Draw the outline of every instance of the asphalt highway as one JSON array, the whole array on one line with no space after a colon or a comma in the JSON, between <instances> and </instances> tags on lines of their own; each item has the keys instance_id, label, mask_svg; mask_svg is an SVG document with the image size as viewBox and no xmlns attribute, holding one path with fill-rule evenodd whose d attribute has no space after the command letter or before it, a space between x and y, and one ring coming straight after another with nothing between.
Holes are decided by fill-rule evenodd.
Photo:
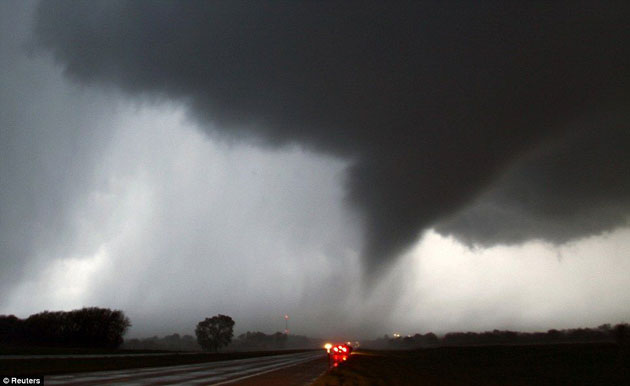
<instances>
[{"instance_id":1,"label":"asphalt highway","mask_svg":"<svg viewBox=\"0 0 630 386\"><path fill-rule=\"evenodd\" d=\"M325 352L305 352L244 359L202 363L198 364L97 372L49 376L45 377L45 385L101 385L108 384L131 385L180 385L184 384L197 385L213 385L251 383L256 381L256 377L260 377L261 383L268 383L270 379L276 379L271 383L302 384L308 380L313 380L326 369L327 364Z\"/></svg>"}]
</instances>

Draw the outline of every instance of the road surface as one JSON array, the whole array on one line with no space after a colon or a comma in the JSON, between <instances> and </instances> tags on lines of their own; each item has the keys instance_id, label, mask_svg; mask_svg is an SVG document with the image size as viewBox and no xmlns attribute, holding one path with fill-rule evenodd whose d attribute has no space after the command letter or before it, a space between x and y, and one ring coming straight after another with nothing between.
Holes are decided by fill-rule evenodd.
<instances>
[{"instance_id":1,"label":"road surface","mask_svg":"<svg viewBox=\"0 0 630 386\"><path fill-rule=\"evenodd\" d=\"M45 377L45 385L100 385L109 384L132 385L161 385L184 384L198 385L247 384L299 385L308 384L325 371L327 367L326 355L322 352L305 352L307 353L288 354L233 360L186 365L121 370L49 376Z\"/></svg>"}]
</instances>

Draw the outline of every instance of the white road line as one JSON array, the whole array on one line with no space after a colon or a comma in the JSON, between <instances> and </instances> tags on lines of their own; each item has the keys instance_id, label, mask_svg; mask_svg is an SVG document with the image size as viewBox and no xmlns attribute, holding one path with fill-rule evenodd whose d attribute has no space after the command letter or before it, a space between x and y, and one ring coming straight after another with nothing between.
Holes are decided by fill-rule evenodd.
<instances>
[{"instance_id":1,"label":"white road line","mask_svg":"<svg viewBox=\"0 0 630 386\"><path fill-rule=\"evenodd\" d=\"M317 357L313 357L313 358L304 359L288 365L267 370L248 375L237 378L231 379L228 380L223 382L215 383L212 385L222 385L236 382L249 378L256 376L262 375L273 371L296 365L300 363L302 363L317 359ZM323 354L320 354L319 357L323 357Z\"/></svg>"},{"instance_id":2,"label":"white road line","mask_svg":"<svg viewBox=\"0 0 630 386\"><path fill-rule=\"evenodd\" d=\"M181 372L186 371L193 372L207 370L213 368L229 365L237 364L246 364L250 362L257 363L278 360L278 356L269 356L265 357L259 357L236 360L209 362L198 364L182 365L121 370L104 371L100 372L81 373L64 375L46 377L46 381L54 385L58 381L70 382L93 381L100 379L109 379L111 380L119 378L138 377L147 377L164 374L171 372Z\"/></svg>"},{"instance_id":3,"label":"white road line","mask_svg":"<svg viewBox=\"0 0 630 386\"><path fill-rule=\"evenodd\" d=\"M175 381L180 382L192 383L220 381L239 374L248 374L254 371L284 367L296 364L311 359L309 358L281 358L280 360L257 363L247 366L240 365L224 367L207 371L201 371L194 374L184 373L185 374L180 373L159 378L152 381L157 384L166 383Z\"/></svg>"},{"instance_id":4,"label":"white road line","mask_svg":"<svg viewBox=\"0 0 630 386\"><path fill-rule=\"evenodd\" d=\"M193 372L202 370L206 370L217 367L228 366L236 364L246 365L248 363L259 363L279 360L289 354L282 354L270 356L249 358L234 360L228 360L193 364L146 368L93 372L62 375L46 377L48 382L49 378L51 382L60 381L82 381L95 380L101 378L124 377L157 375L173 371L189 371Z\"/></svg>"}]
</instances>

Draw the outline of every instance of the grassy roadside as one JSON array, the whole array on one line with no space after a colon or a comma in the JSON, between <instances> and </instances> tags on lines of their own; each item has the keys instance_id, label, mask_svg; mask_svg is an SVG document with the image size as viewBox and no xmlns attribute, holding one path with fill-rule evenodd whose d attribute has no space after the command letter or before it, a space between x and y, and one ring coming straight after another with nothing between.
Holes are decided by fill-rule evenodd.
<instances>
[{"instance_id":1,"label":"grassy roadside","mask_svg":"<svg viewBox=\"0 0 630 386\"><path fill-rule=\"evenodd\" d=\"M454 347L445 347L408 351L358 351L346 362L317 379L313 385L446 385L533 385L537 386L550 385L630 385L630 354L626 351L621 352L617 346L605 344L570 344L564 345Z\"/></svg>"},{"instance_id":2,"label":"grassy roadside","mask_svg":"<svg viewBox=\"0 0 630 386\"><path fill-rule=\"evenodd\" d=\"M77 348L55 347L42 347L20 346L4 345L0 344L0 358L1 360L3 355L102 355L129 354L167 353L173 353L173 351L157 350L136 350L114 349L92 348Z\"/></svg>"},{"instance_id":3,"label":"grassy roadside","mask_svg":"<svg viewBox=\"0 0 630 386\"><path fill-rule=\"evenodd\" d=\"M281 351L241 352L219 353L178 353L156 356L152 355L144 356L118 356L104 357L42 358L14 359L3 359L0 355L0 374L9 374L18 376L63 374L70 373L128 369L132 368L169 366L238 359L311 351L313 350L285 350ZM133 352L123 352L127 354Z\"/></svg>"}]
</instances>

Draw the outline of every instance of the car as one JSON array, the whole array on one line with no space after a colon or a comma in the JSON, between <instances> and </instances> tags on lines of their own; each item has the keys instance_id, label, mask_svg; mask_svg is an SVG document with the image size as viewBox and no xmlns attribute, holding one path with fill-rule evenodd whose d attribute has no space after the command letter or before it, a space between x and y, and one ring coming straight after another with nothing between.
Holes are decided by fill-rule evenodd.
<instances>
[{"instance_id":1,"label":"car","mask_svg":"<svg viewBox=\"0 0 630 386\"><path fill-rule=\"evenodd\" d=\"M341 363L347 360L351 354L353 347L349 343L341 344L332 344L328 343L323 347L327 350L329 361L329 367L337 367Z\"/></svg>"}]
</instances>

